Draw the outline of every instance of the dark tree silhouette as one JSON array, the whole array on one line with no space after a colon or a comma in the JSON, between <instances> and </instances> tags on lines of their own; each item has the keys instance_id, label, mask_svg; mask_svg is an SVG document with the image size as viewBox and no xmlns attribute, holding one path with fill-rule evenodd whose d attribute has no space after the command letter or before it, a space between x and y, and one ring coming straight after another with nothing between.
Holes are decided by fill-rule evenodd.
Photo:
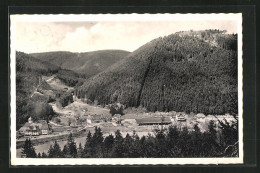
<instances>
[{"instance_id":1,"label":"dark tree silhouette","mask_svg":"<svg viewBox=\"0 0 260 173\"><path fill-rule=\"evenodd\" d=\"M76 143L75 143L73 138L71 133L68 137L67 144L66 144L68 148L69 154L71 157L76 158L77 156L77 148Z\"/></svg>"},{"instance_id":2,"label":"dark tree silhouette","mask_svg":"<svg viewBox=\"0 0 260 173\"><path fill-rule=\"evenodd\" d=\"M58 158L63 157L61 149L59 145L55 139L53 146L51 145L48 151L48 154L50 158Z\"/></svg>"},{"instance_id":3,"label":"dark tree silhouette","mask_svg":"<svg viewBox=\"0 0 260 173\"><path fill-rule=\"evenodd\" d=\"M36 158L37 156L34 148L32 143L30 139L26 139L24 144L22 148L22 154L25 154L27 158Z\"/></svg>"}]
</instances>

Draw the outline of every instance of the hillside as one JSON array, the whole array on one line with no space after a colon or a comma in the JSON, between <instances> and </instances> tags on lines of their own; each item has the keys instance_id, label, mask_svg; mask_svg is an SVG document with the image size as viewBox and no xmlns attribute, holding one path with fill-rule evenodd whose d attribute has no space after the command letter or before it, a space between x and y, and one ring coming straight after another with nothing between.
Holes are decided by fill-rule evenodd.
<instances>
[{"instance_id":1,"label":"hillside","mask_svg":"<svg viewBox=\"0 0 260 173\"><path fill-rule=\"evenodd\" d=\"M34 92L35 92L39 89L40 90L49 90L50 86L46 83L44 82L40 86L40 82L42 78L42 75L50 75L58 72L59 68L55 65L53 65L47 62L44 62L33 57L27 54L20 52L16 52L16 116L17 122L16 120L17 129L27 121L28 117L28 113L29 109L28 104L32 98L34 101L43 99L43 97L32 97Z\"/></svg>"},{"instance_id":2,"label":"hillside","mask_svg":"<svg viewBox=\"0 0 260 173\"><path fill-rule=\"evenodd\" d=\"M237 113L237 39L237 35L227 35L224 31L214 30L208 30L204 31L193 31L176 33L163 38L158 38L146 44L130 54L126 58L110 67L106 70L90 78L81 86L76 89L76 95L80 98L87 98L93 101L95 100L104 105L115 102L119 102L124 104L128 107L137 107L141 106L146 108L150 111L169 111L173 110L178 111L192 112L196 113L201 112L207 114Z\"/></svg>"},{"instance_id":3,"label":"hillside","mask_svg":"<svg viewBox=\"0 0 260 173\"><path fill-rule=\"evenodd\" d=\"M125 57L129 54L129 52L120 50L101 50L103 51L98 51L82 53L60 52L54 52L38 53L30 54L33 56L43 61L49 62L60 67L60 68L65 69L71 70L75 72L83 74L87 77L89 77L103 71L113 64L117 62Z\"/></svg>"},{"instance_id":4,"label":"hillside","mask_svg":"<svg viewBox=\"0 0 260 173\"><path fill-rule=\"evenodd\" d=\"M49 110L48 103L56 100L61 101L67 99L69 94L65 93L64 88L71 88L68 86L73 86L82 84L85 79L80 75L72 71L68 70L64 70L59 67L48 62L42 61L22 52L16 52L16 107L17 129L26 122L30 115L33 119L42 118L47 118L40 114L45 111L44 109ZM42 108L36 105L46 105Z\"/></svg>"}]
</instances>

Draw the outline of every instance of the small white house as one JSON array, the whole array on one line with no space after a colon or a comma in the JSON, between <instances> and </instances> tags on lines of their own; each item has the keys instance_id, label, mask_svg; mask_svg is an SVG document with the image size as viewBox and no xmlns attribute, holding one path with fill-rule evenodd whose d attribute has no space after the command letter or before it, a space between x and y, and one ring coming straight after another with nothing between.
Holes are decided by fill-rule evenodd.
<instances>
[{"instance_id":1,"label":"small white house","mask_svg":"<svg viewBox=\"0 0 260 173\"><path fill-rule=\"evenodd\" d=\"M197 119L197 121L201 122L205 122L205 118L206 116L204 114L200 113L196 115Z\"/></svg>"}]
</instances>

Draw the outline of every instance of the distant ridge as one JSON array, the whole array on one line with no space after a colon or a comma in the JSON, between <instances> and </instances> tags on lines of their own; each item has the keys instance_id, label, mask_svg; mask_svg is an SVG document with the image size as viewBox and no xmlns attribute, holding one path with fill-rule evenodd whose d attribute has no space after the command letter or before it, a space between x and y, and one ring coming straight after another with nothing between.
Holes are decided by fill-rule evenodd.
<instances>
[{"instance_id":1,"label":"distant ridge","mask_svg":"<svg viewBox=\"0 0 260 173\"><path fill-rule=\"evenodd\" d=\"M37 53L29 54L32 56L43 61L46 61L58 66L63 69L66 69L74 71L78 73L84 74L87 78L103 71L113 64L121 60L126 57L129 53L129 52L121 50L99 50L101 51L97 51L82 53L75 53L63 51L51 52Z\"/></svg>"}]
</instances>

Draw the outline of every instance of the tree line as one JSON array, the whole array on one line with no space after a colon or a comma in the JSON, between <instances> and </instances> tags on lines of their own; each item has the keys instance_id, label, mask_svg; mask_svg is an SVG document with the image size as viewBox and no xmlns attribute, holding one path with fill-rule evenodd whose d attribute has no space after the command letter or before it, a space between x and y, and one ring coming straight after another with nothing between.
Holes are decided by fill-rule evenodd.
<instances>
[{"instance_id":1,"label":"tree line","mask_svg":"<svg viewBox=\"0 0 260 173\"><path fill-rule=\"evenodd\" d=\"M237 123L220 122L219 127L221 129L221 133L216 130L216 124L211 120L208 125L208 130L204 132L201 131L197 124L195 124L193 130L189 131L186 127L181 128L176 126L171 126L168 128L158 127L153 130L154 135L151 135L139 137L134 131L132 135L127 134L124 138L118 129L113 136L112 134L104 137L102 130L99 128L95 127L95 132L92 134L88 132L84 146L80 143L78 147L71 134L68 137L67 142L62 149L56 140L50 147L47 153L44 152L36 154L34 147L29 139L25 141L22 152L26 157L35 158L167 158L190 157L238 157L238 138Z\"/></svg>"}]
</instances>

